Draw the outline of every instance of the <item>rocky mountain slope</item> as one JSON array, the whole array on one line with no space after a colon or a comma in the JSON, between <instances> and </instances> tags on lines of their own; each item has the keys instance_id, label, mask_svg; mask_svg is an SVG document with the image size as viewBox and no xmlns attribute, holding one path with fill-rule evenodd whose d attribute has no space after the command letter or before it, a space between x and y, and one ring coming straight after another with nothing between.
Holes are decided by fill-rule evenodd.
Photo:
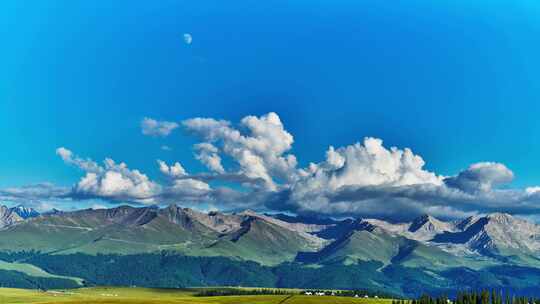
<instances>
[{"instance_id":1,"label":"rocky mountain slope","mask_svg":"<svg viewBox=\"0 0 540 304\"><path fill-rule=\"evenodd\" d=\"M33 209L22 206L18 206L10 208L2 205L0 208L0 229L4 227L9 226L27 219L39 216L39 212Z\"/></svg>"},{"instance_id":2,"label":"rocky mountain slope","mask_svg":"<svg viewBox=\"0 0 540 304\"><path fill-rule=\"evenodd\" d=\"M224 256L237 259L250 260L263 264L278 264L285 261L292 261L299 251L319 250L327 241L308 232L318 231L311 225L293 224L249 211L236 214L226 214L218 212L203 213L190 209L172 205L162 209L151 207L136 208L128 206L122 206L110 209L90 209L71 212L47 213L36 217L24 219L7 207L2 208L3 214L3 228L0 232L0 250L9 251L36 251L59 254L85 253L89 254L104 253L130 254L156 252L167 250L194 256Z\"/></svg>"},{"instance_id":3,"label":"rocky mountain slope","mask_svg":"<svg viewBox=\"0 0 540 304\"><path fill-rule=\"evenodd\" d=\"M404 252L400 249L405 243L410 248L430 248L433 254L450 254L456 259L490 260L494 261L514 259L515 264L535 262L540 250L540 226L522 219L499 213L467 218L460 221L445 222L428 215L421 216L409 223L391 223L376 219L338 220L327 219L318 221L282 215L259 214L250 210L231 214L216 212L203 213L192 209L172 205L166 208L121 206L109 209L89 209L70 212L55 212L40 214L33 210L20 206L12 208L0 206L0 249L13 251L22 250L37 250L45 252L67 253L82 252L129 253L171 250L190 255L225 256L265 263L275 264L306 259L310 261L353 263L358 260L367 261L373 260L389 264L399 256L402 260ZM271 256L272 263L264 260ZM264 248L272 249L265 253Z\"/></svg>"},{"instance_id":4,"label":"rocky mountain slope","mask_svg":"<svg viewBox=\"0 0 540 304\"><path fill-rule=\"evenodd\" d=\"M40 215L40 213L34 209L33 208L29 208L21 205L18 205L9 209L14 212L22 218L25 219L36 217Z\"/></svg>"}]
</instances>

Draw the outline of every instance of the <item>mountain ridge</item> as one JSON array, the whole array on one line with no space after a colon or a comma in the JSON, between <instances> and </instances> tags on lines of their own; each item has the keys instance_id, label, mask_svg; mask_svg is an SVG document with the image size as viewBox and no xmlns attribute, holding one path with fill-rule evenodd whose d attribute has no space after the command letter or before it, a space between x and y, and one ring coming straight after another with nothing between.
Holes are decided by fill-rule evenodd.
<instances>
[{"instance_id":1,"label":"mountain ridge","mask_svg":"<svg viewBox=\"0 0 540 304\"><path fill-rule=\"evenodd\" d=\"M74 211L48 212L23 219L13 208L0 207L0 219L3 226L0 230L0 261L3 255L24 255L30 252L44 257L53 255L59 257L108 255L135 256L164 253L197 258L223 258L240 263L255 263L264 267L282 267L279 265L297 265L298 269L326 268L339 269L341 275L348 272L341 267L359 267L366 275L376 277L391 285L394 276L402 272L422 277L434 285L441 277L459 275L461 269L480 274L501 267L540 269L540 226L522 219L499 213L472 217L456 221L443 221L426 214L406 223L392 223L378 219L313 219L280 214L261 214L250 210L234 213L212 211L208 213L173 205L164 208L148 207L132 207L126 205L108 209L87 209Z\"/></svg>"},{"instance_id":2,"label":"mountain ridge","mask_svg":"<svg viewBox=\"0 0 540 304\"><path fill-rule=\"evenodd\" d=\"M375 230L432 245L461 245L465 248L480 253L495 253L507 249L535 252L540 251L540 225L502 213L495 213L483 216L470 217L459 221L446 222L429 215L423 215L407 223L391 223L377 219L335 220L318 220L306 223L300 221L301 217L266 214L262 214L249 210L237 213L210 212L206 213L192 209L171 205L165 208L147 207L133 207L125 205L107 209L88 209L72 211L58 211L40 214L35 210L21 206L12 207L0 206L0 228L8 229L27 223L78 229L95 229L114 224L120 226L149 226L158 218L176 226L193 234L223 236L236 233L243 227L242 223L250 218L255 218L293 233L309 241L322 245L338 239L354 230ZM342 229L330 235L329 231Z\"/></svg>"}]
</instances>

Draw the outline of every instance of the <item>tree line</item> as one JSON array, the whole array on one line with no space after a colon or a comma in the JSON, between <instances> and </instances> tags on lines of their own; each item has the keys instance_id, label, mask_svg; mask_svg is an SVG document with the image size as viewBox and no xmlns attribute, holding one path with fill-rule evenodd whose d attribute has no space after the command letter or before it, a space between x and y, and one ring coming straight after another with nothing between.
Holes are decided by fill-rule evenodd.
<instances>
[{"instance_id":1,"label":"tree line","mask_svg":"<svg viewBox=\"0 0 540 304\"><path fill-rule=\"evenodd\" d=\"M261 288L257 289L239 288L218 288L216 289L204 289L195 294L195 296L202 297L225 296L231 296L252 295L289 295L294 293L289 290L283 289Z\"/></svg>"},{"instance_id":2,"label":"tree line","mask_svg":"<svg viewBox=\"0 0 540 304\"><path fill-rule=\"evenodd\" d=\"M523 296L512 295L509 293L504 293L501 291L494 290L490 291L486 290L480 291L464 291L458 292L455 299L451 300L445 295L434 297L427 295L423 295L417 299L411 301L397 300L393 301L393 304L447 304L451 303L456 304L540 304L540 298L527 297Z\"/></svg>"}]
</instances>

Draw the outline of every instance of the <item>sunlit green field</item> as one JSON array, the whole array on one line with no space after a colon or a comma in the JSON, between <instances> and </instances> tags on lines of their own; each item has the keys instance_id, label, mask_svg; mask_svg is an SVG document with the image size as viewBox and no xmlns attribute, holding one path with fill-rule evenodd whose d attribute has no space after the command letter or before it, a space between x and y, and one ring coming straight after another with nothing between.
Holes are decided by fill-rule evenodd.
<instances>
[{"instance_id":1,"label":"sunlit green field","mask_svg":"<svg viewBox=\"0 0 540 304\"><path fill-rule=\"evenodd\" d=\"M122 303L136 304L151 303L165 304L170 303L210 304L214 303L219 304L239 304L243 303L250 304L305 304L332 303L341 304L352 303L375 304L389 304L392 300L382 299L370 299L346 297L326 296L284 295L227 296L215 297L195 297L196 290L186 290L164 289L99 287L97 288L85 288L61 291L43 291L5 288L0 288L0 303L4 304L13 303L89 303L111 304Z\"/></svg>"}]
</instances>

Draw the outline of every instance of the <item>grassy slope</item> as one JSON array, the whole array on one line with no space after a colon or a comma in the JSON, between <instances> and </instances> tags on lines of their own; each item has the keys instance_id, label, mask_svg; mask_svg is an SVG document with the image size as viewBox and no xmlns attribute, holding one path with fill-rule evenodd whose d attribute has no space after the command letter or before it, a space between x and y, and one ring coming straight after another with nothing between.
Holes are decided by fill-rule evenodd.
<instances>
[{"instance_id":1,"label":"grassy slope","mask_svg":"<svg viewBox=\"0 0 540 304\"><path fill-rule=\"evenodd\" d=\"M355 264L359 261L375 261L383 263L384 266L393 265L398 265L415 268L424 268L437 271L456 267L469 267L475 269L479 269L492 265L486 261L464 257L458 257L441 250L440 248L427 246L419 242L402 237L389 235L383 232L362 230L354 232L345 238L336 241L314 255L310 255L305 262L330 264L335 263L342 263L346 265Z\"/></svg>"},{"instance_id":2,"label":"grassy slope","mask_svg":"<svg viewBox=\"0 0 540 304\"><path fill-rule=\"evenodd\" d=\"M190 255L201 256L222 256L254 261L264 265L277 265L286 261L293 261L298 251L309 251L313 250L313 244L306 239L293 232L262 220L256 219L250 225L249 229L243 234L236 239L226 238L221 239L211 246L198 251L186 252Z\"/></svg>"},{"instance_id":3,"label":"grassy slope","mask_svg":"<svg viewBox=\"0 0 540 304\"><path fill-rule=\"evenodd\" d=\"M91 228L83 226L76 226L71 223L61 221L58 217L45 223L40 219L26 223L14 226L8 229L4 230L0 233L0 249L12 252L34 250L45 252L51 252L62 249L77 247L96 239L99 235L96 231Z\"/></svg>"},{"instance_id":4,"label":"grassy slope","mask_svg":"<svg viewBox=\"0 0 540 304\"><path fill-rule=\"evenodd\" d=\"M41 217L14 226L0 232L0 251L16 252L33 250L51 254L64 254L83 253L93 255L98 254L127 254L146 253L169 250L192 256L223 256L238 259L255 261L265 265L276 265L286 261L293 261L298 251L313 251L316 246L313 241L291 231L260 219L254 219L243 233L233 234L221 237L215 232L197 222L189 222L187 226L171 222L165 215L161 214L142 225L134 224L115 223L98 213L79 214L82 212L61 216L51 216Z\"/></svg>"},{"instance_id":5,"label":"grassy slope","mask_svg":"<svg viewBox=\"0 0 540 304\"><path fill-rule=\"evenodd\" d=\"M384 265L389 265L393 259L400 253L400 248L409 241L400 237L391 236L385 233L376 233L364 230L358 230L343 238L332 243L319 252L312 254L308 254L306 258L299 258L300 261L310 263L320 263L327 264L342 263L346 265L355 264L359 261L375 261L380 262Z\"/></svg>"},{"instance_id":6,"label":"grassy slope","mask_svg":"<svg viewBox=\"0 0 540 304\"><path fill-rule=\"evenodd\" d=\"M145 225L137 225L125 226L121 224L107 223L91 217L86 218L74 216L69 217L51 216L39 218L9 228L0 232L0 250L15 252L33 250L47 253L66 254L78 252L90 254L103 253L110 253L127 254L153 252L163 249L186 251L185 245L193 244L197 247L209 244L208 238L216 238L212 233L199 226L192 228L196 231L189 231L178 225L168 221L163 217L158 217Z\"/></svg>"},{"instance_id":7,"label":"grassy slope","mask_svg":"<svg viewBox=\"0 0 540 304\"><path fill-rule=\"evenodd\" d=\"M112 225L98 230L99 238L75 248L60 251L59 254L69 254L78 252L90 254L95 254L100 253L105 254L109 253L128 254L153 252L165 249L182 251L187 249L190 244L195 244L197 247L208 242L206 238L207 232L192 233L173 223L169 222L162 218L157 218L153 221L144 226L132 226L124 227L121 225Z\"/></svg>"},{"instance_id":8,"label":"grassy slope","mask_svg":"<svg viewBox=\"0 0 540 304\"><path fill-rule=\"evenodd\" d=\"M366 231L357 231L350 236L343 246L328 256L326 257L326 261L336 261L343 260L345 264L354 263L358 260L370 261L370 260L382 262L385 265L389 263L393 256L397 254L398 250L397 239L384 234L377 234Z\"/></svg>"},{"instance_id":9,"label":"grassy slope","mask_svg":"<svg viewBox=\"0 0 540 304\"><path fill-rule=\"evenodd\" d=\"M284 295L270 296L237 296L215 297L193 297L193 291L187 290L159 289L133 288L101 288L86 288L66 291L66 293L46 292L41 292L32 290L12 289L4 288L0 290L0 303L43 303L112 303L124 304L153 303L163 304L174 303L199 304L240 304L244 303L255 304L261 303L270 304L318 304L331 303L344 304L348 303L377 304L389 304L391 300L336 297L325 296L321 297L297 295L289 296Z\"/></svg>"},{"instance_id":10,"label":"grassy slope","mask_svg":"<svg viewBox=\"0 0 540 304\"><path fill-rule=\"evenodd\" d=\"M462 267L479 268L490 265L488 263L480 260L475 260L464 257L457 257L446 252L436 247L430 247L414 241L409 241L400 247L399 253L392 259L392 264L398 264L402 266L416 268L424 268L432 270L442 270L455 267Z\"/></svg>"},{"instance_id":11,"label":"grassy slope","mask_svg":"<svg viewBox=\"0 0 540 304\"><path fill-rule=\"evenodd\" d=\"M0 260L0 270L16 271L21 272L33 277L52 278L68 279L76 282L81 286L83 280L79 278L62 276L56 275L49 273L38 267L30 264L22 263L13 263L2 261Z\"/></svg>"}]
</instances>

